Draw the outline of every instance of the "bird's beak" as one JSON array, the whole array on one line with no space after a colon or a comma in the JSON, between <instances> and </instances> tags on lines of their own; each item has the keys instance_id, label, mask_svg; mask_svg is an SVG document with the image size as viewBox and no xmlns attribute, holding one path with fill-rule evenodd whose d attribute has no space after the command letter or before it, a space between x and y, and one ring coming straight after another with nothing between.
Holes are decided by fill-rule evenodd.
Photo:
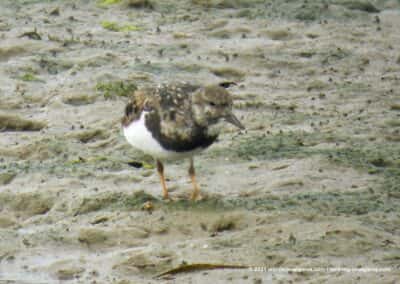
<instances>
[{"instance_id":1,"label":"bird's beak","mask_svg":"<svg viewBox=\"0 0 400 284\"><path fill-rule=\"evenodd\" d=\"M225 116L225 120L230 123L243 130L244 129L246 128L242 125L242 124L234 114L230 112L230 113Z\"/></svg>"}]
</instances>

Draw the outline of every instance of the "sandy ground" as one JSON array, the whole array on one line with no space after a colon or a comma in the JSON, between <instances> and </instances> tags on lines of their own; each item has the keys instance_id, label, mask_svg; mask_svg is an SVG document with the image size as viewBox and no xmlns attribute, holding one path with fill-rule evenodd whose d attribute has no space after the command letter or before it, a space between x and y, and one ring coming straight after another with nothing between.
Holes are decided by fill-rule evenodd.
<instances>
[{"instance_id":1,"label":"sandy ground","mask_svg":"<svg viewBox=\"0 0 400 284\"><path fill-rule=\"evenodd\" d=\"M0 2L0 283L289 283L398 283L400 276L400 47L400 1L272 1L215 0L121 1L56 1L22 0ZM187 201L191 188L187 173L188 161L167 164L166 169L173 202L161 202L161 188L151 159L130 147L123 139L119 123L128 94L137 87L172 81L187 81L204 84L227 80L238 82L231 90L235 97L235 111L248 129L243 133L226 124L218 142L195 159L198 178L206 199L195 203ZM183 273L158 279L154 275L185 263L210 263L251 265L265 268L323 268L319 271L288 272L223 269ZM337 268L381 268L378 272L327 271ZM153 211L142 210L148 200L153 204Z\"/></svg>"}]
</instances>

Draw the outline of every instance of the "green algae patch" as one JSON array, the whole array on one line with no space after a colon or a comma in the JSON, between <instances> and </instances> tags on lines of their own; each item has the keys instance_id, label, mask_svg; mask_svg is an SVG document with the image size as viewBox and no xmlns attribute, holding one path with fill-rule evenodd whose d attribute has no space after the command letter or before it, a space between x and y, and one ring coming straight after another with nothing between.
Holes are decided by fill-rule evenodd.
<instances>
[{"instance_id":1,"label":"green algae patch","mask_svg":"<svg viewBox=\"0 0 400 284\"><path fill-rule=\"evenodd\" d=\"M162 202L160 206L164 209L168 211L174 212L179 211L202 212L215 212L219 213L235 211L237 209L241 209L245 208L245 204L240 202L240 200L236 199L226 199L219 195L211 195L213 196L208 196L200 200L193 201L189 199L189 197L171 201L172 202Z\"/></svg>"},{"instance_id":2,"label":"green algae patch","mask_svg":"<svg viewBox=\"0 0 400 284\"><path fill-rule=\"evenodd\" d=\"M343 166L358 169L367 173L379 175L383 177L384 183L382 186L391 192L400 191L400 147L399 143L389 141L379 145L365 143L365 140L359 141L353 141L344 137L338 137L331 133L290 132L271 135L261 135L243 138L236 143L235 155L240 158L250 160L256 159L260 160L269 159L305 158L315 155L325 157L327 161ZM347 144L343 147L313 147L320 144L328 143L332 144L338 142Z\"/></svg>"},{"instance_id":3,"label":"green algae patch","mask_svg":"<svg viewBox=\"0 0 400 284\"><path fill-rule=\"evenodd\" d=\"M126 0L125 2L128 7L133 8L142 8L153 9L154 7L153 3L151 1L147 0Z\"/></svg>"},{"instance_id":4,"label":"green algae patch","mask_svg":"<svg viewBox=\"0 0 400 284\"><path fill-rule=\"evenodd\" d=\"M305 193L281 196L271 195L254 198L239 198L225 199L217 197L211 197L195 202L186 199L169 201L171 202L160 201L149 195L143 192L136 196L128 196L121 198L123 207L130 209L140 210L146 201L152 201L156 210L160 209L172 212L182 211L199 212L216 212L218 213L231 212L239 210L246 210L262 212L280 211L291 212L309 212L326 216L353 215L365 215L372 212L398 212L397 205L398 199L394 198L388 199L386 195L364 190L366 191L334 192L312 193ZM213 232L229 230L233 230L238 226L237 222L228 216L227 218L222 218L213 223L210 229ZM379 191L383 188L378 186Z\"/></svg>"},{"instance_id":5,"label":"green algae patch","mask_svg":"<svg viewBox=\"0 0 400 284\"><path fill-rule=\"evenodd\" d=\"M140 210L143 208L143 204L147 202L151 202L157 204L159 204L160 201L153 196L147 193L142 190L136 192L131 195L125 196L120 200L121 203L125 208L130 209Z\"/></svg>"},{"instance_id":6,"label":"green algae patch","mask_svg":"<svg viewBox=\"0 0 400 284\"><path fill-rule=\"evenodd\" d=\"M77 207L73 209L73 215L75 216L101 210L107 208L108 208L112 205L117 203L121 200L122 196L120 193L106 192L107 193L98 194L98 195L85 198L79 203Z\"/></svg>"},{"instance_id":7,"label":"green algae patch","mask_svg":"<svg viewBox=\"0 0 400 284\"><path fill-rule=\"evenodd\" d=\"M44 82L44 81L38 78L38 77L31 73L26 73L24 74L19 78L23 81L28 82Z\"/></svg>"},{"instance_id":8,"label":"green algae patch","mask_svg":"<svg viewBox=\"0 0 400 284\"><path fill-rule=\"evenodd\" d=\"M46 123L33 120L27 120L15 115L4 115L0 114L0 131L37 131L41 130L47 126Z\"/></svg>"},{"instance_id":9,"label":"green algae patch","mask_svg":"<svg viewBox=\"0 0 400 284\"><path fill-rule=\"evenodd\" d=\"M237 147L236 153L240 158L249 159L256 157L259 159L273 159L282 158L305 157L309 150L305 145L310 141L309 134L303 133L281 133L283 134L271 135L266 135L249 137L243 140Z\"/></svg>"},{"instance_id":10,"label":"green algae patch","mask_svg":"<svg viewBox=\"0 0 400 284\"><path fill-rule=\"evenodd\" d=\"M123 209L128 210L142 210L144 203L149 202L149 201L155 204L159 204L161 202L152 195L148 194L141 190L133 193L134 194L126 194L114 192L107 192L88 197L83 198L79 203L72 211L74 216L85 214L106 209L111 211L114 210L119 210Z\"/></svg>"},{"instance_id":11,"label":"green algae patch","mask_svg":"<svg viewBox=\"0 0 400 284\"><path fill-rule=\"evenodd\" d=\"M98 1L97 4L100 7L109 7L107 6L118 4L122 2L122 0L100 0L102 1Z\"/></svg>"},{"instance_id":12,"label":"green algae patch","mask_svg":"<svg viewBox=\"0 0 400 284\"><path fill-rule=\"evenodd\" d=\"M72 214L75 216L103 210L111 210L109 211L118 210L142 210L145 203L150 202L155 209L160 209L173 212L176 211L199 211L222 212L235 210L235 205L244 208L245 204L239 204L231 200L226 201L219 197L210 197L194 202L186 198L178 200L166 201L161 200L149 194L142 190L138 190L132 194L109 192L93 195L95 196L86 197L81 200L76 207L72 209Z\"/></svg>"},{"instance_id":13,"label":"green algae patch","mask_svg":"<svg viewBox=\"0 0 400 284\"><path fill-rule=\"evenodd\" d=\"M356 191L350 189L346 192L330 192L284 196L277 199L254 199L225 201L240 207L245 207L250 209L279 210L306 208L334 215L361 215L376 211L387 212L398 211L396 204L400 196L400 144L395 142L380 145L368 144L363 141L358 142L347 139L347 146L339 148L331 148L313 147L314 143L335 142L343 139L326 134L306 133L284 133L276 135L249 137L243 140L238 144L235 152L240 158L252 160L257 159L277 159L306 158L317 155L336 165L353 168L370 175L375 175L382 182L371 184L370 190Z\"/></svg>"},{"instance_id":14,"label":"green algae patch","mask_svg":"<svg viewBox=\"0 0 400 284\"><path fill-rule=\"evenodd\" d=\"M336 136L330 133L287 132L289 133L281 133L273 135L259 135L242 139L237 145L236 155L242 158L249 159L255 158L261 159L298 158L303 158L312 155L323 155L333 162L337 162L352 167L370 170L388 167L398 167L400 164L400 148L398 143L387 143L378 147L377 145L364 145L359 142L350 140L343 137ZM348 146L339 148L318 148L312 147L322 143L335 143L337 142L347 142Z\"/></svg>"},{"instance_id":15,"label":"green algae patch","mask_svg":"<svg viewBox=\"0 0 400 284\"><path fill-rule=\"evenodd\" d=\"M197 201L193 201L187 198L179 199L174 199L170 201L166 201L158 199L142 190L141 190L129 195L122 195L116 206L120 206L117 208L125 208L128 210L142 210L144 203L149 202L153 204L155 209L161 209L173 212L176 211L197 211L202 212L206 211L213 212L218 212L231 211L235 209L234 205L229 201L226 202L222 197L218 196L211 196Z\"/></svg>"},{"instance_id":16,"label":"green algae patch","mask_svg":"<svg viewBox=\"0 0 400 284\"><path fill-rule=\"evenodd\" d=\"M397 205L398 200L393 198L388 200L386 195L375 194L367 190L365 191L343 192L308 193L280 196L253 198L235 199L225 200L224 203L231 208L242 208L253 211L278 211L297 212L301 211L314 213L326 216L336 216L343 215L347 216L354 215L364 215L373 212L398 212Z\"/></svg>"},{"instance_id":17,"label":"green algae patch","mask_svg":"<svg viewBox=\"0 0 400 284\"><path fill-rule=\"evenodd\" d=\"M95 87L96 91L103 95L105 99L112 99L118 97L128 97L132 95L137 89L137 85L133 83L129 82L120 81L116 81L114 82L98 83Z\"/></svg>"},{"instance_id":18,"label":"green algae patch","mask_svg":"<svg viewBox=\"0 0 400 284\"><path fill-rule=\"evenodd\" d=\"M123 32L138 31L143 29L133 24L120 24L116 22L108 21L103 21L102 20L101 25L104 29L116 32Z\"/></svg>"}]
</instances>

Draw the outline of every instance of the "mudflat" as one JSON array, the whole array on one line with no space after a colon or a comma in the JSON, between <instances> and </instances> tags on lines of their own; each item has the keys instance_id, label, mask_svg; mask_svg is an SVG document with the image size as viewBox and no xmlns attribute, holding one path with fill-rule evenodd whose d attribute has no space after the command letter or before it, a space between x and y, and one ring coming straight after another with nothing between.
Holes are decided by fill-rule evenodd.
<instances>
[{"instance_id":1,"label":"mudflat","mask_svg":"<svg viewBox=\"0 0 400 284\"><path fill-rule=\"evenodd\" d=\"M9 283L246 283L394 283L400 279L400 83L400 1L371 1L185 0L75 1L3 0L0 6L0 280ZM139 87L179 81L204 84L232 81L238 84L229 88L235 98L235 112L247 129L239 132L232 126L223 123L220 140L195 158L198 179L205 199L197 202L188 201L192 188L187 173L188 161L166 163L166 174L173 202L161 201L162 192L152 159L131 147L123 138L120 122L129 95ZM196 270L155 279L158 274L183 264L194 263L253 266L260 269L230 269ZM298 272L272 271L280 268L301 268ZM373 267L378 271L362 272Z\"/></svg>"}]
</instances>

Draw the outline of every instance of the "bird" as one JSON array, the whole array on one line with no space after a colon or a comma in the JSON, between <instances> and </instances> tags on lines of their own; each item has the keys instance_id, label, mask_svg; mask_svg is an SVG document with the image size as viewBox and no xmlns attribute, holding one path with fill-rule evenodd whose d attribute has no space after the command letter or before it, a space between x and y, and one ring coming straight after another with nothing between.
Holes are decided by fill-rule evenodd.
<instances>
[{"instance_id":1,"label":"bird","mask_svg":"<svg viewBox=\"0 0 400 284\"><path fill-rule=\"evenodd\" d=\"M193 188L190 200L200 199L200 189L196 179L194 163L194 155L206 149L216 141L220 132L219 121L225 121L234 125L240 129L246 129L233 112L233 97L227 88L234 83L224 83L200 86L187 83L168 83L140 88L133 93L125 107L124 114L121 121L123 133L128 143L145 153L153 157L156 163L162 189L163 199L171 200L166 184L164 172L164 162L171 160L189 158L190 163L188 171Z\"/></svg>"}]
</instances>

